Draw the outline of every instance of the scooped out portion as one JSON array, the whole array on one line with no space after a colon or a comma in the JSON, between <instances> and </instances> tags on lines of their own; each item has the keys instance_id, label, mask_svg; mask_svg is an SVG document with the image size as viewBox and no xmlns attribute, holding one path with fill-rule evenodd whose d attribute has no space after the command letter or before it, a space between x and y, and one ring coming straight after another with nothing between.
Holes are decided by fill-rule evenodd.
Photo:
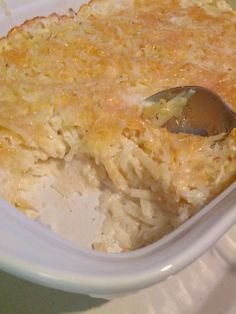
<instances>
[{"instance_id":1,"label":"scooped out portion","mask_svg":"<svg viewBox=\"0 0 236 314\"><path fill-rule=\"evenodd\" d=\"M224 1L124 0L119 1L95 0L81 7L79 13L66 16L51 15L45 18L35 18L14 29L4 38L0 39L0 196L33 218L40 218L40 207L45 205L46 199L39 202L30 196L45 177L51 178L49 185L66 199L77 193L84 195L92 191L99 191L100 195L97 208L104 216L100 240L94 242L92 248L109 252L115 247L119 252L137 249L157 240L187 220L232 182L236 179L236 133L235 128L226 138L222 135L207 137L171 133L160 126L173 116L178 116L186 103L186 95L181 95L171 101L145 106L140 105L146 97L167 88L185 85L200 85L214 90L236 109L236 15ZM63 201L58 208L58 212L64 210Z\"/></svg>"}]
</instances>

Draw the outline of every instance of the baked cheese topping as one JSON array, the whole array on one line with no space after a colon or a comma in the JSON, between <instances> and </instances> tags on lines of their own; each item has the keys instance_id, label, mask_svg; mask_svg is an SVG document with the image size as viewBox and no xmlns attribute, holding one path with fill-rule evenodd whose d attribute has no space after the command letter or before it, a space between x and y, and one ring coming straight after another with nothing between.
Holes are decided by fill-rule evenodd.
<instances>
[{"instance_id":1,"label":"baked cheese topping","mask_svg":"<svg viewBox=\"0 0 236 314\"><path fill-rule=\"evenodd\" d=\"M189 217L236 178L236 130L220 141L218 137L204 137L170 133L140 113L140 103L147 97L166 88L184 85L200 85L211 89L219 94L236 110L236 15L224 1L128 0L113 1L107 0L95 0L82 7L77 14L72 13L67 16L52 15L33 19L13 29L0 43L0 195L19 208L26 210L32 206L22 195L23 189L29 189L33 178L44 175L40 169L46 165L59 163L65 174L71 166L81 179L83 175L80 168L75 167L77 159L86 159L95 179L86 182L103 190L105 194L101 199L100 207L107 216L107 225L113 225L110 232L124 251L133 249L155 240ZM105 242L96 247L107 250ZM113 186L108 192L105 181Z\"/></svg>"}]
</instances>

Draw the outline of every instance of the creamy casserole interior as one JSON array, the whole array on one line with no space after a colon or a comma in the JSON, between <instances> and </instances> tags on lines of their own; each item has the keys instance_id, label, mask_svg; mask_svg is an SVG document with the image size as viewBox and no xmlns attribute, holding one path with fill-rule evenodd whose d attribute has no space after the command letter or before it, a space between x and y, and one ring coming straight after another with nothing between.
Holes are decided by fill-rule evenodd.
<instances>
[{"instance_id":1,"label":"creamy casserole interior","mask_svg":"<svg viewBox=\"0 0 236 314\"><path fill-rule=\"evenodd\" d=\"M30 216L37 211L39 205L28 198L26 191L30 192L44 176L53 176L52 186L66 197L76 192L83 194L92 189L102 190L98 208L106 216L102 230L102 241L93 245L95 249L107 251L114 242L123 251L136 249L154 241L175 228L190 217L234 180L236 176L236 129L226 137L216 136L207 138L192 135L172 134L141 114L140 105L146 97L166 88L183 85L198 85L210 88L218 93L236 110L236 15L224 1L146 0L95 0L83 6L77 14L71 11L67 16L52 15L46 18L37 17L12 30L6 37L0 40L0 196Z\"/></svg>"}]
</instances>

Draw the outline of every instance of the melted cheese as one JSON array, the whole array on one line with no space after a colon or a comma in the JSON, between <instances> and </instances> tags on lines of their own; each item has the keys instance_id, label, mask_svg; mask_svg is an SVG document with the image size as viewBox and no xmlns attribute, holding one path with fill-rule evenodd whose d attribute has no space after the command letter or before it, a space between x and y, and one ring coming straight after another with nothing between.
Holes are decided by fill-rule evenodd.
<instances>
[{"instance_id":1,"label":"melted cheese","mask_svg":"<svg viewBox=\"0 0 236 314\"><path fill-rule=\"evenodd\" d=\"M115 185L127 187L133 185L126 174L118 173L114 165L123 146L122 142L124 137L132 141L142 149L145 155L138 153L143 162L143 166L151 170L150 161L162 164L153 168L161 170L164 187L169 187L167 192L176 195L176 201L189 197L186 202L191 202L190 190L201 189L203 203L211 194L203 191L218 191L235 178L235 154L236 136L234 130L225 141L213 149L214 143L212 139L172 134L143 119L139 110L139 101L165 88L181 85L199 85L207 87L217 92L236 109L236 16L224 1L126 0L119 1L95 0L81 8L76 16L58 16L54 14L46 18L35 18L12 30L0 43L0 169L9 175L8 180L15 182L11 191L2 190L1 195L14 203L19 185L19 176L29 174L36 164L51 159L64 159L72 152L84 152L106 168ZM223 184L216 187L213 182L220 172ZM153 178L159 178L161 174L156 174Z\"/></svg>"}]
</instances>

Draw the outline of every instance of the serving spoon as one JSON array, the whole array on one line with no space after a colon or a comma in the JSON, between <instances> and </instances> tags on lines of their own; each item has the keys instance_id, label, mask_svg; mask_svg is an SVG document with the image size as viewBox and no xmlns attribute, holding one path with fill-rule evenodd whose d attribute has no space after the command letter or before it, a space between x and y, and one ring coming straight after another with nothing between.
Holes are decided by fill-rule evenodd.
<instances>
[{"instance_id":1,"label":"serving spoon","mask_svg":"<svg viewBox=\"0 0 236 314\"><path fill-rule=\"evenodd\" d=\"M236 127L236 115L219 95L207 88L198 86L184 86L180 87L176 87L167 89L157 93L145 99L145 102L159 103L163 99L168 101L181 94L184 94L190 92L191 94L186 103L180 116L176 117L174 116L162 125L162 127L166 127L171 133L184 133L202 136L211 136L223 133L228 134L232 129Z\"/></svg>"}]
</instances>

